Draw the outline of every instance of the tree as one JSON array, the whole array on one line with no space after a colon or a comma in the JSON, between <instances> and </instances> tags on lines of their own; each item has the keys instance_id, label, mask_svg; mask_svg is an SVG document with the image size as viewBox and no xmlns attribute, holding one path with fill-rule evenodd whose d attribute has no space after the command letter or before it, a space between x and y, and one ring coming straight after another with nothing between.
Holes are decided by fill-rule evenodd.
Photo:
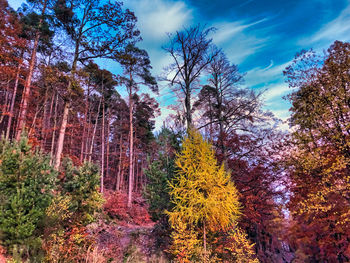
<instances>
[{"instance_id":1,"label":"tree","mask_svg":"<svg viewBox=\"0 0 350 263\"><path fill-rule=\"evenodd\" d=\"M153 220L158 220L164 224L167 220L165 211L172 209L172 204L170 200L169 190L170 191L168 182L174 179L175 173L175 160L176 154L180 149L180 142L181 136L173 132L164 126L156 138L158 151L154 161L149 165L145 172L147 179L147 183L145 191L145 196L149 205L149 210Z\"/></svg>"},{"instance_id":2,"label":"tree","mask_svg":"<svg viewBox=\"0 0 350 263\"><path fill-rule=\"evenodd\" d=\"M7 1L3 0L0 3L0 59L0 88L4 91L0 97L1 102L0 107L1 114L0 119L1 128L4 132L6 129L6 137L9 138L13 120L15 113L15 107L18 88L21 82L21 78L23 73L23 55L28 44L27 40L21 36L22 28L18 14L13 11L8 5ZM6 118L8 115L7 123L7 127L4 125Z\"/></svg>"},{"instance_id":3,"label":"tree","mask_svg":"<svg viewBox=\"0 0 350 263\"><path fill-rule=\"evenodd\" d=\"M337 41L326 51L324 59L319 60L314 52L301 52L296 58L293 64L286 69L285 73L291 86L299 89L288 96L292 104L291 124L295 129L291 136L290 152L286 158L286 165L289 173L291 197L288 205L291 215L290 237L295 249L297 259L311 262L322 261L346 262L350 260L349 222L350 182L349 172L350 168L349 123L350 119L349 86L350 44Z\"/></svg>"},{"instance_id":4,"label":"tree","mask_svg":"<svg viewBox=\"0 0 350 263\"><path fill-rule=\"evenodd\" d=\"M199 129L209 126L211 131L218 130L219 146L223 154L225 151L222 140L225 133L230 133L234 130L243 130L248 126L247 123L251 122L258 117L256 113L259 107L259 95L257 95L252 91L246 88L239 88L238 85L243 81L243 75L239 73L237 65L230 63L225 55L222 51L218 51L218 53L209 64L206 69L209 76L208 81L208 85L203 86L203 87L199 94L199 98L195 104L196 108L202 109L203 114L201 119L202 123Z\"/></svg>"},{"instance_id":5,"label":"tree","mask_svg":"<svg viewBox=\"0 0 350 263\"><path fill-rule=\"evenodd\" d=\"M31 150L31 146L24 137L19 141L10 142L4 139L0 141L0 212L1 210L0 225L1 237L4 241L4 244L10 248L11 252L18 254L21 250L29 255L33 256L31 249L40 249L41 239L43 231L42 225L46 210L49 206L53 195L52 191L55 187L56 178L56 174L49 163L49 158L37 150Z\"/></svg>"},{"instance_id":6,"label":"tree","mask_svg":"<svg viewBox=\"0 0 350 263\"><path fill-rule=\"evenodd\" d=\"M215 29L211 28L206 29L199 25L193 27L187 28L182 31L178 31L173 35L169 33L170 42L168 46L164 47L164 49L172 58L174 60L172 64L168 66L166 74L166 79L170 84L175 92L184 95L184 102L185 116L188 128L190 128L192 121L192 97L194 90L198 89L198 85L199 79L204 70L217 54L217 50L212 48L212 40L208 38L209 34Z\"/></svg>"},{"instance_id":7,"label":"tree","mask_svg":"<svg viewBox=\"0 0 350 263\"><path fill-rule=\"evenodd\" d=\"M129 100L129 126L130 130L129 135L129 176L128 199L128 207L131 207L132 203L132 195L134 183L134 170L133 166L134 162L134 103L133 97L135 93L139 88L140 85L148 86L153 92L157 92L158 88L157 83L154 77L152 76L150 71L151 67L149 58L147 52L144 50L142 50L133 45L128 45L123 53L117 58L120 63L124 69L124 76L120 78L126 84Z\"/></svg>"},{"instance_id":8,"label":"tree","mask_svg":"<svg viewBox=\"0 0 350 263\"><path fill-rule=\"evenodd\" d=\"M170 184L171 189L170 196L174 206L172 210L168 212L170 224L176 232L173 236L175 245L178 244L178 238L183 238L184 233L192 233L194 230L202 236L202 242L205 256L207 253L207 234L222 231L227 231L235 227L240 214L240 205L238 199L238 193L223 165L219 166L215 158L213 149L209 143L203 139L199 132L195 130L190 130L188 136L184 139L181 152L175 161L177 169L175 178ZM180 251L188 248L175 246L173 249L177 256L181 256ZM196 247L196 237L192 235L191 240L186 240L192 244L190 247ZM185 259L188 260L195 254L195 251L188 251ZM184 247L187 242L182 242Z\"/></svg>"},{"instance_id":9,"label":"tree","mask_svg":"<svg viewBox=\"0 0 350 263\"><path fill-rule=\"evenodd\" d=\"M49 31L47 25L49 25L45 22L45 18L47 11L48 7L53 3L48 0L32 0L28 2L33 4L35 7L39 9L40 14L39 16L34 13L30 14L27 21L32 20L29 22L35 22L30 26L34 26L34 39L33 48L31 52L31 57L29 63L29 71L25 81L23 94L22 99L20 112L18 120L16 139L19 140L21 136L22 130L24 129L26 122L28 104L30 96L32 80L37 57L37 53L39 45L39 41L44 32L49 34L48 35L53 37L53 32Z\"/></svg>"},{"instance_id":10,"label":"tree","mask_svg":"<svg viewBox=\"0 0 350 263\"><path fill-rule=\"evenodd\" d=\"M71 74L71 79L67 87L68 94L65 98L64 107L57 145L55 164L55 168L58 169L60 165L63 146L68 120L72 97L77 86L75 78L78 62L82 62L97 58L114 58L131 42L138 40L139 31L135 29L136 18L132 12L128 10L122 10L122 3L118 2L101 4L101 2L96 0L92 1L86 1L82 0L70 1L60 0L56 2L55 10L55 14L60 23L72 40L74 45L74 52L70 74Z\"/></svg>"}]
</instances>

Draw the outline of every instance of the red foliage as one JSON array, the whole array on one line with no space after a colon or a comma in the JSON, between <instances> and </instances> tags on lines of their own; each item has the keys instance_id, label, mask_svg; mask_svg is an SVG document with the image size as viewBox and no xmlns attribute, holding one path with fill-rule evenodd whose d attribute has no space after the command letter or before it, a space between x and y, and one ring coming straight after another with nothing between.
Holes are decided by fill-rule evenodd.
<instances>
[{"instance_id":1,"label":"red foliage","mask_svg":"<svg viewBox=\"0 0 350 263\"><path fill-rule=\"evenodd\" d=\"M110 217L115 218L121 221L121 223L129 223L139 225L148 225L153 223L148 213L147 206L145 202L141 196L136 194L134 200L132 207L128 208L127 205L127 194L118 191L112 192L114 191L109 191L105 193L105 197L106 201L104 206L104 210Z\"/></svg>"}]
</instances>

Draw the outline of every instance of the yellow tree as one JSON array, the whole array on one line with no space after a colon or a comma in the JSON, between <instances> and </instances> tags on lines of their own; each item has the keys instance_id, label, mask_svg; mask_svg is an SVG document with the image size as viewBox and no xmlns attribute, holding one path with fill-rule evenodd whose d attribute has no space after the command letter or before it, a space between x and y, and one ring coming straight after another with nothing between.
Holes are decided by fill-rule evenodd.
<instances>
[{"instance_id":1,"label":"yellow tree","mask_svg":"<svg viewBox=\"0 0 350 263\"><path fill-rule=\"evenodd\" d=\"M227 231L235 227L240 214L240 205L238 199L238 193L233 183L230 179L230 174L226 172L223 165L219 166L215 157L214 152L210 143L204 140L198 131L191 129L188 135L183 142L183 147L175 162L177 167L177 177L170 183L171 189L170 193L174 208L168 213L170 223L175 231L172 235L173 241L172 251L177 257L181 256L181 262L188 262L195 252L191 251L199 241L195 234L202 235L204 254L207 255L207 232ZM183 247L176 246L181 243ZM178 243L182 239L186 239Z\"/></svg>"}]
</instances>

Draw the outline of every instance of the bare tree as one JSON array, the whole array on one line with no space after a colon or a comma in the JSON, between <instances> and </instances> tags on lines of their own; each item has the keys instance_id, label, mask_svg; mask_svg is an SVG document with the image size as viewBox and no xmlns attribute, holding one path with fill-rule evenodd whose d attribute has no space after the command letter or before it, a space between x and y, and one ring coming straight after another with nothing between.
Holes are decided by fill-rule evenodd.
<instances>
[{"instance_id":1,"label":"bare tree","mask_svg":"<svg viewBox=\"0 0 350 263\"><path fill-rule=\"evenodd\" d=\"M212 49L212 39L209 38L209 34L214 31L214 28L205 28L198 24L197 26L186 28L182 31L178 31L174 34L169 34L170 43L163 49L172 56L173 62L166 69L166 76L165 80L169 81L174 91L179 92L184 96L185 116L188 128L192 123L192 107L191 98L195 89L199 88L199 78L204 70L218 54L218 49Z\"/></svg>"}]
</instances>

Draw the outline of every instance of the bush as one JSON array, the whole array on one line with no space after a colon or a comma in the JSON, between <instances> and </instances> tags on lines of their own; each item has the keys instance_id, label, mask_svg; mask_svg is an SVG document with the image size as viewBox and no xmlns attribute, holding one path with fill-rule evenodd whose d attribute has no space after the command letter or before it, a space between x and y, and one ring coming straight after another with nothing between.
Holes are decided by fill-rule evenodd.
<instances>
[{"instance_id":1,"label":"bush","mask_svg":"<svg viewBox=\"0 0 350 263\"><path fill-rule=\"evenodd\" d=\"M90 223L96 220L102 207L103 199L99 191L99 171L97 166L90 163L85 163L80 167L75 167L70 159L65 159L63 162L61 176L60 193L56 195L51 205L46 211L47 217L46 221L47 223L45 237L45 242L43 247L46 253L46 258L47 262L57 263L62 262L85 262L88 251L93 249L95 245L94 237L88 233L86 226Z\"/></svg>"}]
</instances>

